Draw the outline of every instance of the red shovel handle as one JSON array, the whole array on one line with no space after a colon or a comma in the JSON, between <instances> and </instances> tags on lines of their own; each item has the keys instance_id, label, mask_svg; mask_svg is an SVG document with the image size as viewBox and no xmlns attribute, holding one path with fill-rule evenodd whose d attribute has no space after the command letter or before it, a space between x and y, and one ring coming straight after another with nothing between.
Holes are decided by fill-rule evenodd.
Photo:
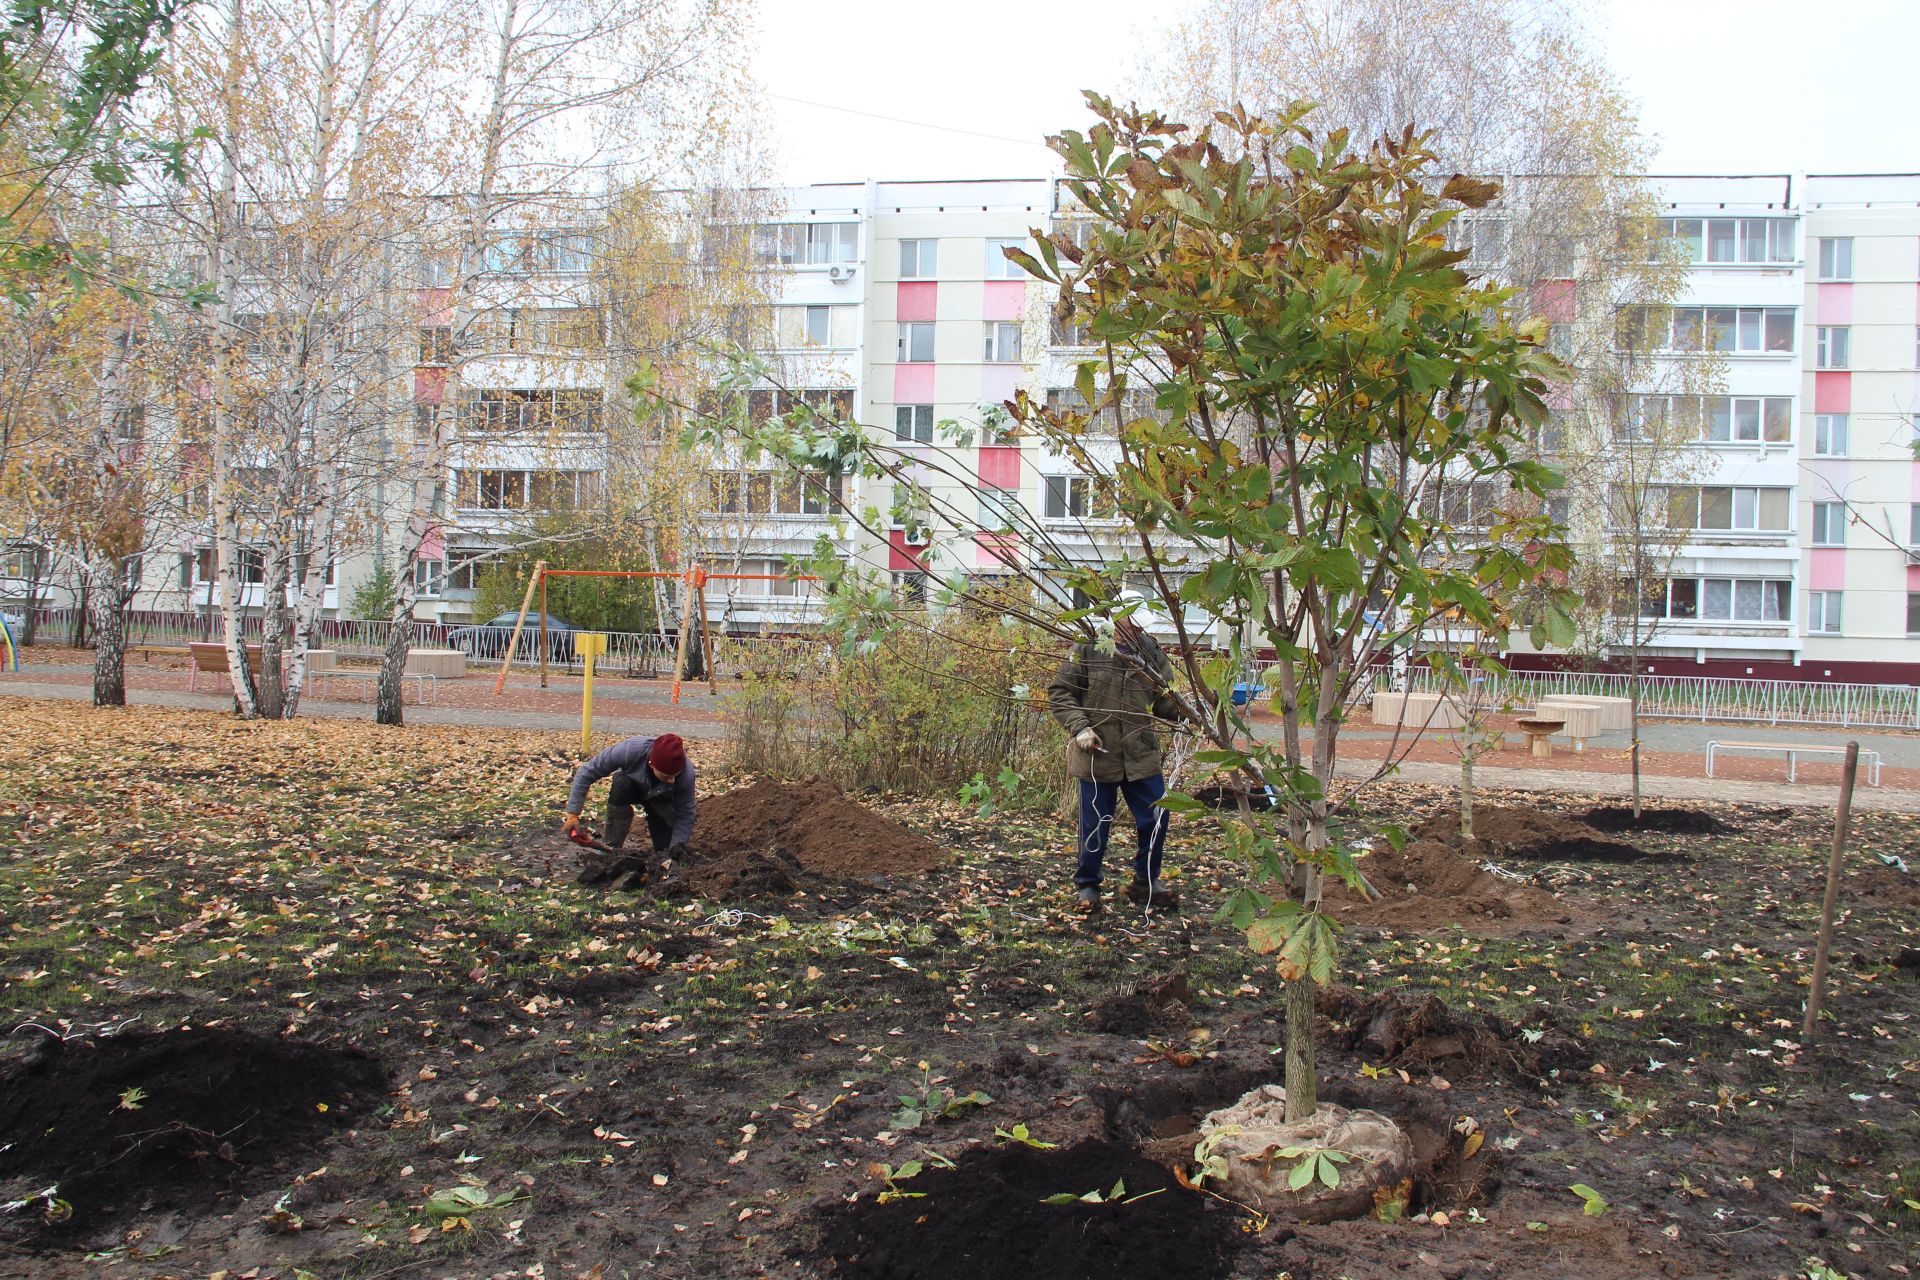
<instances>
[{"instance_id":1,"label":"red shovel handle","mask_svg":"<svg viewBox=\"0 0 1920 1280\"><path fill-rule=\"evenodd\" d=\"M582 827L575 827L567 832L568 837L575 843L583 847L598 851L612 853L611 849L593 836Z\"/></svg>"}]
</instances>

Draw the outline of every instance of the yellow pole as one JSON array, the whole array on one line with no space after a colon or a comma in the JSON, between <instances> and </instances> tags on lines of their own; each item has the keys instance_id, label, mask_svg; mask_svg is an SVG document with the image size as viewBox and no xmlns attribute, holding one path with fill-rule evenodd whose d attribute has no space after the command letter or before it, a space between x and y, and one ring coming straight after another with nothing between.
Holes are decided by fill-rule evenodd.
<instances>
[{"instance_id":1,"label":"yellow pole","mask_svg":"<svg viewBox=\"0 0 1920 1280\"><path fill-rule=\"evenodd\" d=\"M601 633L576 633L575 640L576 652L583 658L584 668L582 711L582 755L591 755L591 738L593 683L595 658L606 652L607 636Z\"/></svg>"}]
</instances>

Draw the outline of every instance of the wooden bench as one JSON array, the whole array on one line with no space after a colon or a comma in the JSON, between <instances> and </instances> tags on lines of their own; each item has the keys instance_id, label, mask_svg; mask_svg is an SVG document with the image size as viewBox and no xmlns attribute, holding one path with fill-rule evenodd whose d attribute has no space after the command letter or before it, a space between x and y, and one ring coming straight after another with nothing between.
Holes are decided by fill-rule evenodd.
<instances>
[{"instance_id":1,"label":"wooden bench","mask_svg":"<svg viewBox=\"0 0 1920 1280\"><path fill-rule=\"evenodd\" d=\"M1796 781L1797 757L1808 754L1827 754L1845 757L1846 746L1748 741L1731 741L1723 742L1711 740L1707 744L1705 768L1706 776L1714 777L1714 763L1717 752L1728 750L1786 752L1788 767L1787 781ZM1879 786L1880 757L1878 752L1862 748L1859 756L1868 766L1868 781L1871 786Z\"/></svg>"},{"instance_id":2,"label":"wooden bench","mask_svg":"<svg viewBox=\"0 0 1920 1280\"><path fill-rule=\"evenodd\" d=\"M366 687L370 701L379 678L379 671L362 671L330 669L310 673L311 686L315 700L326 700L324 691L332 681L345 680ZM404 672L401 677L403 694L406 681L413 681L415 686L415 704L437 703L437 678L432 672Z\"/></svg>"},{"instance_id":3,"label":"wooden bench","mask_svg":"<svg viewBox=\"0 0 1920 1280\"><path fill-rule=\"evenodd\" d=\"M191 658L190 675L190 690L197 689L197 678L200 673L222 674L230 672L228 652L224 644L217 642L191 642L187 647ZM246 645L248 664L254 675L258 678L262 670L262 651L260 645Z\"/></svg>"}]
</instances>

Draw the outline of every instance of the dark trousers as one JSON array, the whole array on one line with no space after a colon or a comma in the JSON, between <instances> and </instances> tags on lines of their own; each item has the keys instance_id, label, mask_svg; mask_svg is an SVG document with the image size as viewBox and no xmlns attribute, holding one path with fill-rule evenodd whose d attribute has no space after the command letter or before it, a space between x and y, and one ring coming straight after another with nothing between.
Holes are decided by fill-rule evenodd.
<instances>
[{"instance_id":1,"label":"dark trousers","mask_svg":"<svg viewBox=\"0 0 1920 1280\"><path fill-rule=\"evenodd\" d=\"M1166 792L1164 778L1158 774L1146 778L1118 783L1080 780L1080 841L1075 883L1079 886L1097 886L1102 881L1102 868L1119 799L1124 796L1136 828L1137 846L1134 861L1134 875L1141 880L1158 880L1162 861L1169 813L1154 805Z\"/></svg>"},{"instance_id":2,"label":"dark trousers","mask_svg":"<svg viewBox=\"0 0 1920 1280\"><path fill-rule=\"evenodd\" d=\"M617 771L611 776L607 802L608 827L613 826L617 810L624 810L628 817L637 804L644 814L654 852L664 852L670 847L674 814L657 800L649 801L645 786L623 771Z\"/></svg>"}]
</instances>

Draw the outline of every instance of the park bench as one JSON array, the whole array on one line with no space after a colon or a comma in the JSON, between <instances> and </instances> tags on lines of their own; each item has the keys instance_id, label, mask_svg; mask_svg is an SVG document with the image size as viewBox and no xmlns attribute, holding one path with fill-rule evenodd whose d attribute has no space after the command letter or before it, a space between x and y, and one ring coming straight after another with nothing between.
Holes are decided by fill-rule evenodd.
<instances>
[{"instance_id":1,"label":"park bench","mask_svg":"<svg viewBox=\"0 0 1920 1280\"><path fill-rule=\"evenodd\" d=\"M1713 777L1715 757L1718 752L1731 750L1744 751L1785 752L1788 765L1787 781L1796 781L1797 760L1800 755L1823 754L1845 756L1846 746L1748 741L1722 741L1710 740L1707 744L1705 767L1706 776ZM1871 786L1879 786L1880 759L1879 752L1863 749L1859 756L1868 766L1868 781Z\"/></svg>"},{"instance_id":2,"label":"park bench","mask_svg":"<svg viewBox=\"0 0 1920 1280\"><path fill-rule=\"evenodd\" d=\"M197 689L198 674L224 674L230 671L228 652L224 644L217 642L191 642L187 647L191 658L189 690ZM249 666L255 676L259 677L262 667L261 646L247 644L246 649Z\"/></svg>"}]
</instances>

